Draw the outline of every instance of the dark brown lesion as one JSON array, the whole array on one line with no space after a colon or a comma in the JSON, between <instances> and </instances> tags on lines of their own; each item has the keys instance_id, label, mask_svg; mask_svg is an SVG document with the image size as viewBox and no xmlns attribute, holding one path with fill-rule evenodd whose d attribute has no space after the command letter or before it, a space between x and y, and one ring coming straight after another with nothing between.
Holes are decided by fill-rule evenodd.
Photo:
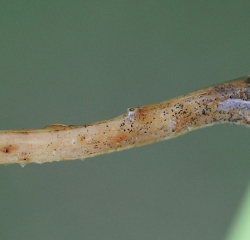
<instances>
[{"instance_id":1,"label":"dark brown lesion","mask_svg":"<svg viewBox=\"0 0 250 240\"><path fill-rule=\"evenodd\" d=\"M12 153L13 151L18 149L18 147L13 145L7 145L5 146L4 146L1 148L2 152L8 154L8 153Z\"/></svg>"},{"instance_id":2,"label":"dark brown lesion","mask_svg":"<svg viewBox=\"0 0 250 240\"><path fill-rule=\"evenodd\" d=\"M2 148L2 150L4 153L8 153L9 152L8 148Z\"/></svg>"}]
</instances>

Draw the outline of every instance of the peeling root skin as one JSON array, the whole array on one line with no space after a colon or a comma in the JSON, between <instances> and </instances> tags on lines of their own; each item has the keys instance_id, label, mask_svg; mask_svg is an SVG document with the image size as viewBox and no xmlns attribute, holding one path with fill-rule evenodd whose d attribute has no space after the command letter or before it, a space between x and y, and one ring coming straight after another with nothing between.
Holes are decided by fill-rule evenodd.
<instances>
[{"instance_id":1,"label":"peeling root skin","mask_svg":"<svg viewBox=\"0 0 250 240\"><path fill-rule=\"evenodd\" d=\"M156 104L133 108L128 108L126 113L113 119L86 125L77 126L58 124L50 125L42 129L33 129L11 130L0 131L0 164L6 164L17 163L24 164L32 162L39 163L75 159L81 159L118 150L122 150L170 138L175 137L201 127L210 126L217 123L230 123L250 125L250 76L238 79L210 87Z\"/></svg>"}]
</instances>

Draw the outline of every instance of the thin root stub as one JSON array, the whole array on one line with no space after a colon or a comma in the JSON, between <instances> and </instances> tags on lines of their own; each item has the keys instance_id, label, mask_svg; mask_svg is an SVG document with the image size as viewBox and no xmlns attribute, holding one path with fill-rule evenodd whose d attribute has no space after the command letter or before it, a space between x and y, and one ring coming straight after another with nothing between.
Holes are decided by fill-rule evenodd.
<instances>
[{"instance_id":1,"label":"thin root stub","mask_svg":"<svg viewBox=\"0 0 250 240\"><path fill-rule=\"evenodd\" d=\"M198 128L208 126L219 123L232 123L246 125L250 125L250 77L248 76L228 82L216 85L156 104L133 108L135 107L128 108L126 113L113 119L86 125L77 126L58 124L53 124L41 129L4 130L0 131L0 164L20 163L22 165L32 162L40 163L74 159L83 159L100 154L108 153L113 151L125 149L175 137Z\"/></svg>"}]
</instances>

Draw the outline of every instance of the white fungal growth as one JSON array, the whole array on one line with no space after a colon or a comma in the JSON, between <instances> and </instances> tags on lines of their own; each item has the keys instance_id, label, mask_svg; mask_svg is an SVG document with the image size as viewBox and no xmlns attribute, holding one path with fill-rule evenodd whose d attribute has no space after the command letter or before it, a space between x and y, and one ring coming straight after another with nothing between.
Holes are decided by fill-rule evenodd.
<instances>
[{"instance_id":1,"label":"white fungal growth","mask_svg":"<svg viewBox=\"0 0 250 240\"><path fill-rule=\"evenodd\" d=\"M56 156L57 155L57 151L55 150L52 151L53 156Z\"/></svg>"},{"instance_id":2,"label":"white fungal growth","mask_svg":"<svg viewBox=\"0 0 250 240\"><path fill-rule=\"evenodd\" d=\"M170 120L168 125L171 130L171 132L174 128L176 124L177 123L173 120Z\"/></svg>"},{"instance_id":3,"label":"white fungal growth","mask_svg":"<svg viewBox=\"0 0 250 240\"><path fill-rule=\"evenodd\" d=\"M126 117L124 117L130 121L134 121L135 114L137 110L137 108L128 108L127 111Z\"/></svg>"},{"instance_id":4,"label":"white fungal growth","mask_svg":"<svg viewBox=\"0 0 250 240\"><path fill-rule=\"evenodd\" d=\"M221 110L227 111L228 110L237 108L240 109L250 109L250 102L248 101L247 101L240 99L228 99L223 101L218 104L218 109Z\"/></svg>"}]
</instances>

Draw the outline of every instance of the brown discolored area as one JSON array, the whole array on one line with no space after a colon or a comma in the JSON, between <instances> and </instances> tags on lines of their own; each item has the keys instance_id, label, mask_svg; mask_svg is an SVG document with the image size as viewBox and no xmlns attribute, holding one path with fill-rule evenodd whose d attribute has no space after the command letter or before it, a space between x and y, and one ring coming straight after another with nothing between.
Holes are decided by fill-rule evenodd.
<instances>
[{"instance_id":1,"label":"brown discolored area","mask_svg":"<svg viewBox=\"0 0 250 240\"><path fill-rule=\"evenodd\" d=\"M127 135L123 132L119 132L114 136L109 136L108 139L110 141L113 143L121 142L122 141L126 139L127 137Z\"/></svg>"},{"instance_id":2,"label":"brown discolored area","mask_svg":"<svg viewBox=\"0 0 250 240\"><path fill-rule=\"evenodd\" d=\"M31 162L31 159L27 157L20 157L18 160L21 165L22 163L25 164Z\"/></svg>"},{"instance_id":3,"label":"brown discolored area","mask_svg":"<svg viewBox=\"0 0 250 240\"><path fill-rule=\"evenodd\" d=\"M246 84L250 84L250 76L248 76L247 78L246 76L245 82Z\"/></svg>"},{"instance_id":4,"label":"brown discolored area","mask_svg":"<svg viewBox=\"0 0 250 240\"><path fill-rule=\"evenodd\" d=\"M138 108L136 113L136 117L138 117L138 120L144 121L147 117L148 113L148 108L146 107L141 107L139 108Z\"/></svg>"},{"instance_id":5,"label":"brown discolored area","mask_svg":"<svg viewBox=\"0 0 250 240\"><path fill-rule=\"evenodd\" d=\"M81 135L78 135L78 140L80 141L84 141L86 137Z\"/></svg>"},{"instance_id":6,"label":"brown discolored area","mask_svg":"<svg viewBox=\"0 0 250 240\"><path fill-rule=\"evenodd\" d=\"M8 145L1 148L1 149L3 153L11 153L16 150L18 149L18 147L14 145Z\"/></svg>"},{"instance_id":7,"label":"brown discolored area","mask_svg":"<svg viewBox=\"0 0 250 240\"><path fill-rule=\"evenodd\" d=\"M18 160L21 162L26 162L27 163L31 161L31 158L26 155L29 155L31 153L24 152L23 151L20 155Z\"/></svg>"},{"instance_id":8,"label":"brown discolored area","mask_svg":"<svg viewBox=\"0 0 250 240\"><path fill-rule=\"evenodd\" d=\"M246 84L247 88L245 94L246 92L246 96L249 101L250 97L250 78L249 76L246 80Z\"/></svg>"},{"instance_id":9,"label":"brown discolored area","mask_svg":"<svg viewBox=\"0 0 250 240\"><path fill-rule=\"evenodd\" d=\"M75 125L71 125L57 124L49 124L51 125L46 125L48 126L44 127L44 129L48 129L48 130L57 132L60 131L68 130L76 128L76 127Z\"/></svg>"},{"instance_id":10,"label":"brown discolored area","mask_svg":"<svg viewBox=\"0 0 250 240\"><path fill-rule=\"evenodd\" d=\"M215 91L215 93L219 95L221 99L224 98L224 100L229 97L230 98L239 98L243 100L249 100L250 98L250 77L246 77L248 78L242 79L234 80L227 83L217 85L214 87Z\"/></svg>"}]
</instances>

